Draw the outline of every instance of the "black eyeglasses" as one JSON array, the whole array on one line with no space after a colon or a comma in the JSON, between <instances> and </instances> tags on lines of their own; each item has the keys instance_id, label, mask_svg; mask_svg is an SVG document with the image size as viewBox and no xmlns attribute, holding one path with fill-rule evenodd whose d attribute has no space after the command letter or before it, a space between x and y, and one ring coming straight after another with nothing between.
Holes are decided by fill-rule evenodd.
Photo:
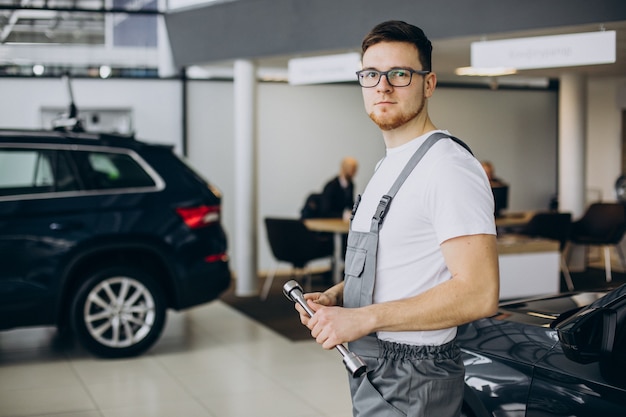
<instances>
[{"instance_id":1,"label":"black eyeglasses","mask_svg":"<svg viewBox=\"0 0 626 417\"><path fill-rule=\"evenodd\" d=\"M431 72L430 71L424 70L418 70L398 68L395 68L387 71L382 71L367 69L356 72L359 83L362 87L369 88L374 87L378 85L383 75L387 78L388 83L392 86L397 87L404 87L410 85L413 74L425 75Z\"/></svg>"}]
</instances>

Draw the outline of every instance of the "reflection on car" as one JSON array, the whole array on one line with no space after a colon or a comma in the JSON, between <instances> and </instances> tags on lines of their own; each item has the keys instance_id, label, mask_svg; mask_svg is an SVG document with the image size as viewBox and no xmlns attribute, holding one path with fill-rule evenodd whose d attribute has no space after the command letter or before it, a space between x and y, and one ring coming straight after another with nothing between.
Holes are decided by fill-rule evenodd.
<instances>
[{"instance_id":1,"label":"reflection on car","mask_svg":"<svg viewBox=\"0 0 626 417\"><path fill-rule=\"evenodd\" d=\"M478 417L494 416L503 417L590 416L626 416L626 284L611 291L607 290L564 294L501 304L497 315L461 326L458 335L466 368L463 415Z\"/></svg>"}]
</instances>

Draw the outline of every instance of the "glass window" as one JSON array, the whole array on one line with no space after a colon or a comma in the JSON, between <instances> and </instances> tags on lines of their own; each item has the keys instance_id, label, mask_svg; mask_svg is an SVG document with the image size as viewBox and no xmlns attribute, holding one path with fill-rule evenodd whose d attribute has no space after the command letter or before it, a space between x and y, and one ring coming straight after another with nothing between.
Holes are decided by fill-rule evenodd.
<instances>
[{"instance_id":1,"label":"glass window","mask_svg":"<svg viewBox=\"0 0 626 417\"><path fill-rule=\"evenodd\" d=\"M77 189L77 182L65 159L57 152L53 150L21 149L0 149L0 195L20 195L59 191L69 191Z\"/></svg>"},{"instance_id":2,"label":"glass window","mask_svg":"<svg viewBox=\"0 0 626 417\"><path fill-rule=\"evenodd\" d=\"M152 187L156 185L151 177L134 158L127 154L116 153L90 152L87 155L87 168L93 181L88 182L87 186L92 189L138 188L145 187Z\"/></svg>"}]
</instances>

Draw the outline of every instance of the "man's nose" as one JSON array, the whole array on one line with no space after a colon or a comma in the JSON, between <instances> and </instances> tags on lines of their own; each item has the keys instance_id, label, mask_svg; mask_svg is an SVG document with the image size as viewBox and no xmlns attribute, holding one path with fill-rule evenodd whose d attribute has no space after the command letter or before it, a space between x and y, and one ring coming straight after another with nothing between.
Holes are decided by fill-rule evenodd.
<instances>
[{"instance_id":1,"label":"man's nose","mask_svg":"<svg viewBox=\"0 0 626 417\"><path fill-rule=\"evenodd\" d=\"M390 83L387 74L381 74L379 82L377 86L379 90L385 90L385 91L389 90L393 87Z\"/></svg>"}]
</instances>

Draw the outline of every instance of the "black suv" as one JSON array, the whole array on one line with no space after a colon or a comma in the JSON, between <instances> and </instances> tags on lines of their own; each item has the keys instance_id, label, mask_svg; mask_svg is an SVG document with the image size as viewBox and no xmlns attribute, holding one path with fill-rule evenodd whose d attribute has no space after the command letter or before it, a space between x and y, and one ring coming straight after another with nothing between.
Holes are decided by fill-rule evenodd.
<instances>
[{"instance_id":1,"label":"black suv","mask_svg":"<svg viewBox=\"0 0 626 417\"><path fill-rule=\"evenodd\" d=\"M20 326L55 325L64 330L72 330L83 346L93 354L104 357L121 357L137 355L147 350L158 340L164 326L167 308L179 310L216 299L230 284L231 276L228 264L226 236L221 224L221 194L177 157L170 146L148 144L127 136L67 131L0 130L0 330Z\"/></svg>"}]
</instances>

